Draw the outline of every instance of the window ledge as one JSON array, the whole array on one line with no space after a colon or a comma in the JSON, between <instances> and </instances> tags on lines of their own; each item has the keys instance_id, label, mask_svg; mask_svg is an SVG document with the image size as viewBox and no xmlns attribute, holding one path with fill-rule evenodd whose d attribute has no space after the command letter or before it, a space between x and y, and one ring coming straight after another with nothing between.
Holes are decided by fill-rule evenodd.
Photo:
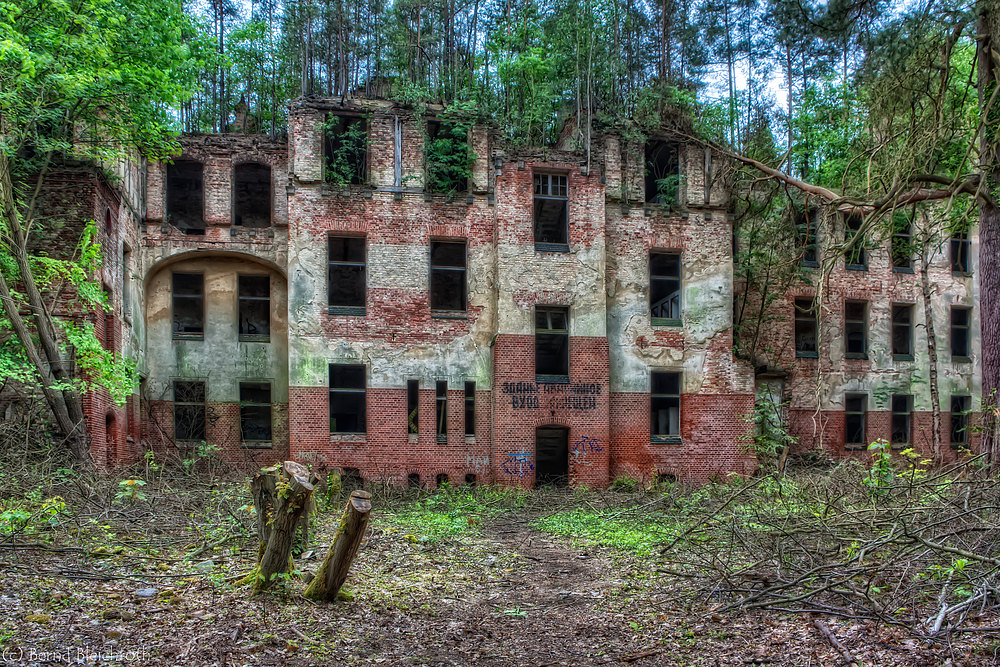
<instances>
[{"instance_id":1,"label":"window ledge","mask_svg":"<svg viewBox=\"0 0 1000 667\"><path fill-rule=\"evenodd\" d=\"M367 434L363 432L330 432L331 440L342 442L352 442L363 443L367 441Z\"/></svg>"},{"instance_id":2,"label":"window ledge","mask_svg":"<svg viewBox=\"0 0 1000 667\"><path fill-rule=\"evenodd\" d=\"M476 439L474 435L466 434L465 437L465 442L470 444L476 442Z\"/></svg>"},{"instance_id":3,"label":"window ledge","mask_svg":"<svg viewBox=\"0 0 1000 667\"><path fill-rule=\"evenodd\" d=\"M973 273L970 271L954 271L953 269L952 274L953 277L966 278L972 277Z\"/></svg>"},{"instance_id":4,"label":"window ledge","mask_svg":"<svg viewBox=\"0 0 1000 667\"><path fill-rule=\"evenodd\" d=\"M867 451L867 446L863 444L845 444L845 450L850 451Z\"/></svg>"},{"instance_id":5,"label":"window ledge","mask_svg":"<svg viewBox=\"0 0 1000 667\"><path fill-rule=\"evenodd\" d=\"M906 274L914 274L915 272L912 267L893 267L893 273Z\"/></svg>"},{"instance_id":6,"label":"window ledge","mask_svg":"<svg viewBox=\"0 0 1000 667\"><path fill-rule=\"evenodd\" d=\"M204 339L204 333L190 333L174 332L172 336L174 340L180 340L203 341Z\"/></svg>"},{"instance_id":7,"label":"window ledge","mask_svg":"<svg viewBox=\"0 0 1000 667\"><path fill-rule=\"evenodd\" d=\"M366 316L366 306L328 306L328 314L332 316L357 316L361 317Z\"/></svg>"},{"instance_id":8,"label":"window ledge","mask_svg":"<svg viewBox=\"0 0 1000 667\"><path fill-rule=\"evenodd\" d=\"M569 244L562 243L536 242L534 244L536 252L544 252L567 253L571 252Z\"/></svg>"},{"instance_id":9,"label":"window ledge","mask_svg":"<svg viewBox=\"0 0 1000 667\"><path fill-rule=\"evenodd\" d=\"M818 359L819 356L817 352L796 351L796 358Z\"/></svg>"},{"instance_id":10,"label":"window ledge","mask_svg":"<svg viewBox=\"0 0 1000 667\"><path fill-rule=\"evenodd\" d=\"M419 437L418 433L408 433L408 442L411 443L417 443L419 439Z\"/></svg>"},{"instance_id":11,"label":"window ledge","mask_svg":"<svg viewBox=\"0 0 1000 667\"><path fill-rule=\"evenodd\" d=\"M269 343L270 339L269 334L240 334L238 337L239 342L254 342Z\"/></svg>"},{"instance_id":12,"label":"window ledge","mask_svg":"<svg viewBox=\"0 0 1000 667\"><path fill-rule=\"evenodd\" d=\"M853 353L847 352L849 353L845 353L845 359L852 360L866 360L869 358L867 353Z\"/></svg>"},{"instance_id":13,"label":"window ledge","mask_svg":"<svg viewBox=\"0 0 1000 667\"><path fill-rule=\"evenodd\" d=\"M801 266L809 268L819 268L820 265L818 261L812 260L801 260Z\"/></svg>"},{"instance_id":14,"label":"window ledge","mask_svg":"<svg viewBox=\"0 0 1000 667\"><path fill-rule=\"evenodd\" d=\"M682 318L673 318L651 317L651 326L678 327L683 327Z\"/></svg>"},{"instance_id":15,"label":"window ledge","mask_svg":"<svg viewBox=\"0 0 1000 667\"><path fill-rule=\"evenodd\" d=\"M848 270L855 271L868 271L868 266L861 264L848 264L844 267Z\"/></svg>"},{"instance_id":16,"label":"window ledge","mask_svg":"<svg viewBox=\"0 0 1000 667\"><path fill-rule=\"evenodd\" d=\"M272 443L269 441L251 441L249 442L245 441L240 445L245 449L272 449Z\"/></svg>"},{"instance_id":17,"label":"window ledge","mask_svg":"<svg viewBox=\"0 0 1000 667\"><path fill-rule=\"evenodd\" d=\"M431 315L432 319L457 320L468 320L468 313L464 311L451 311L437 310L439 311L432 310Z\"/></svg>"},{"instance_id":18,"label":"window ledge","mask_svg":"<svg viewBox=\"0 0 1000 667\"><path fill-rule=\"evenodd\" d=\"M914 361L915 359L914 355L910 354L893 354L892 357L893 361Z\"/></svg>"},{"instance_id":19,"label":"window ledge","mask_svg":"<svg viewBox=\"0 0 1000 667\"><path fill-rule=\"evenodd\" d=\"M535 378L536 384L569 384L569 375L556 375L536 374Z\"/></svg>"},{"instance_id":20,"label":"window ledge","mask_svg":"<svg viewBox=\"0 0 1000 667\"><path fill-rule=\"evenodd\" d=\"M967 356L955 356L953 355L950 360L954 363L971 363L972 361L971 357Z\"/></svg>"},{"instance_id":21,"label":"window ledge","mask_svg":"<svg viewBox=\"0 0 1000 667\"><path fill-rule=\"evenodd\" d=\"M682 438L678 435L651 435L651 444L682 444Z\"/></svg>"},{"instance_id":22,"label":"window ledge","mask_svg":"<svg viewBox=\"0 0 1000 667\"><path fill-rule=\"evenodd\" d=\"M438 444L447 444L448 440L448 439L447 435L443 435L439 434L436 436L436 440Z\"/></svg>"},{"instance_id":23,"label":"window ledge","mask_svg":"<svg viewBox=\"0 0 1000 667\"><path fill-rule=\"evenodd\" d=\"M967 443L950 443L950 449L957 451L968 451L971 449Z\"/></svg>"}]
</instances>

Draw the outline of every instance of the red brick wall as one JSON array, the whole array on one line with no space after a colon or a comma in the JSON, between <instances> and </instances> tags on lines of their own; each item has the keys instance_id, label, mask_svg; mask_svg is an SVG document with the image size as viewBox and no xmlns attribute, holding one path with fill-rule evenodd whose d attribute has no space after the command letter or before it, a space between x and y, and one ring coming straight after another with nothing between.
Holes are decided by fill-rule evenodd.
<instances>
[{"instance_id":1,"label":"red brick wall","mask_svg":"<svg viewBox=\"0 0 1000 667\"><path fill-rule=\"evenodd\" d=\"M740 419L752 411L753 397L745 394L729 395L681 395L681 444L651 443L650 398L648 394L616 393L611 396L611 477L626 476L648 483L658 475L669 475L679 480L692 483L704 483L713 478L723 479L730 473L749 475L757 468L755 457L747 451L747 443L742 437L750 433L750 424Z\"/></svg>"}]
</instances>

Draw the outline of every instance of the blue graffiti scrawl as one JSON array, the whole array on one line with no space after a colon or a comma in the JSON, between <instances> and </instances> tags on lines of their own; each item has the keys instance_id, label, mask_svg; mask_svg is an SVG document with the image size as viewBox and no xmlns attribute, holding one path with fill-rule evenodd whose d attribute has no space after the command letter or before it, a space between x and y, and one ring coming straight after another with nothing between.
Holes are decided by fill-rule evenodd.
<instances>
[{"instance_id":1,"label":"blue graffiti scrawl","mask_svg":"<svg viewBox=\"0 0 1000 667\"><path fill-rule=\"evenodd\" d=\"M509 453L501 468L506 473L512 476L522 478L530 475L534 472L535 468L531 460L533 455L524 451L519 453Z\"/></svg>"},{"instance_id":2,"label":"blue graffiti scrawl","mask_svg":"<svg viewBox=\"0 0 1000 667\"><path fill-rule=\"evenodd\" d=\"M570 449L575 461L585 465L587 464L587 457L588 453L599 453L604 449L600 440L596 438L587 436L582 436L574 442Z\"/></svg>"}]
</instances>

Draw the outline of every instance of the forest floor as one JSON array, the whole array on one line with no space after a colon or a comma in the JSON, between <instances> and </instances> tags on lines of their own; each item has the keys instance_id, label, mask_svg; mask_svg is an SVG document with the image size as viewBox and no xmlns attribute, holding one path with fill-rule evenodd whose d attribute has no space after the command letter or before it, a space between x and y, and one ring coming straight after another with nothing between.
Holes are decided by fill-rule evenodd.
<instances>
[{"instance_id":1,"label":"forest floor","mask_svg":"<svg viewBox=\"0 0 1000 667\"><path fill-rule=\"evenodd\" d=\"M661 551L667 535L647 518L668 511L662 501L670 492L691 496L693 506L711 503L710 496L687 490L606 492L555 490L525 492L486 487L425 492L375 493L371 526L339 601L320 605L304 599L296 576L256 599L232 581L251 567L256 549L245 481L162 475L140 486L106 478L81 480L64 471L64 479L43 490L6 488L0 530L0 664L295 665L362 664L389 665L846 665L845 653L820 632L823 624L858 665L997 665L1000 633L963 633L942 641L924 641L902 626L862 619L757 609L720 611L732 598ZM295 562L300 571L316 570L336 526L345 496L336 494L321 501L309 550ZM998 625L991 613L977 622Z\"/></svg>"}]
</instances>

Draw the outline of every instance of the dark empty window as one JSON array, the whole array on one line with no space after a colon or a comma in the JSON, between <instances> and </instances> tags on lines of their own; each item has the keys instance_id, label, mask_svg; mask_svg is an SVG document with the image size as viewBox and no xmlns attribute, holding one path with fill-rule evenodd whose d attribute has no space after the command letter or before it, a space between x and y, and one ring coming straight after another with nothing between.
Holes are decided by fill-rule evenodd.
<instances>
[{"instance_id":1,"label":"dark empty window","mask_svg":"<svg viewBox=\"0 0 1000 667\"><path fill-rule=\"evenodd\" d=\"M250 163L237 166L234 170L234 187L233 191L234 205L234 225L248 227L268 227L271 223L271 170L269 166L255 163Z\"/></svg>"},{"instance_id":2,"label":"dark empty window","mask_svg":"<svg viewBox=\"0 0 1000 667\"><path fill-rule=\"evenodd\" d=\"M891 400L891 429L890 442L892 446L908 446L911 439L911 421L912 399L912 395L892 395Z\"/></svg>"},{"instance_id":3,"label":"dark empty window","mask_svg":"<svg viewBox=\"0 0 1000 667\"><path fill-rule=\"evenodd\" d=\"M896 357L908 358L912 359L913 352L912 337L913 326L912 321L912 315L913 307L908 304L893 304L891 308L892 346L892 354Z\"/></svg>"},{"instance_id":4,"label":"dark empty window","mask_svg":"<svg viewBox=\"0 0 1000 667\"><path fill-rule=\"evenodd\" d=\"M239 387L240 397L241 440L249 445L270 445L272 433L271 388L269 383L240 383Z\"/></svg>"},{"instance_id":5,"label":"dark empty window","mask_svg":"<svg viewBox=\"0 0 1000 667\"><path fill-rule=\"evenodd\" d=\"M407 430L408 434L417 434L419 431L419 380L407 380Z\"/></svg>"},{"instance_id":6,"label":"dark empty window","mask_svg":"<svg viewBox=\"0 0 1000 667\"><path fill-rule=\"evenodd\" d=\"M113 353L115 350L115 338L114 336L115 322L114 310L109 310L104 312L104 320L103 345L104 349ZM103 285L103 291L105 303L110 307L113 303L113 296L110 287Z\"/></svg>"},{"instance_id":7,"label":"dark empty window","mask_svg":"<svg viewBox=\"0 0 1000 667\"><path fill-rule=\"evenodd\" d=\"M651 140L646 142L645 149L645 198L647 202L671 205L677 203L680 177L679 172L679 154L677 144L660 140Z\"/></svg>"},{"instance_id":8,"label":"dark empty window","mask_svg":"<svg viewBox=\"0 0 1000 667\"><path fill-rule=\"evenodd\" d=\"M462 124L443 122L431 120L427 124L427 138L424 149L427 177L427 189L434 192L449 193L467 190L471 163L468 141L468 128Z\"/></svg>"},{"instance_id":9,"label":"dark empty window","mask_svg":"<svg viewBox=\"0 0 1000 667\"><path fill-rule=\"evenodd\" d=\"M801 265L812 267L818 267L817 222L819 212L815 209L809 209L804 211L796 210L792 213L801 252Z\"/></svg>"},{"instance_id":10,"label":"dark empty window","mask_svg":"<svg viewBox=\"0 0 1000 667\"><path fill-rule=\"evenodd\" d=\"M238 281L239 339L246 341L269 341L270 315L270 276L239 275Z\"/></svg>"},{"instance_id":11,"label":"dark empty window","mask_svg":"<svg viewBox=\"0 0 1000 667\"><path fill-rule=\"evenodd\" d=\"M430 306L432 310L466 312L466 246L464 242L431 242Z\"/></svg>"},{"instance_id":12,"label":"dark empty window","mask_svg":"<svg viewBox=\"0 0 1000 667\"><path fill-rule=\"evenodd\" d=\"M177 381L173 383L174 393L174 439L182 441L202 441L206 439L206 395L204 382Z\"/></svg>"},{"instance_id":13,"label":"dark empty window","mask_svg":"<svg viewBox=\"0 0 1000 667\"><path fill-rule=\"evenodd\" d=\"M867 358L867 301L845 301L845 336L846 354L848 358Z\"/></svg>"},{"instance_id":14,"label":"dark empty window","mask_svg":"<svg viewBox=\"0 0 1000 667\"><path fill-rule=\"evenodd\" d=\"M962 307L951 307L951 352L952 358L964 361L970 357L970 331L971 309Z\"/></svg>"},{"instance_id":15,"label":"dark empty window","mask_svg":"<svg viewBox=\"0 0 1000 667\"><path fill-rule=\"evenodd\" d=\"M971 243L966 230L956 230L952 235L950 242L950 248L952 271L955 274L967 274L971 272L970 263Z\"/></svg>"},{"instance_id":16,"label":"dark empty window","mask_svg":"<svg viewBox=\"0 0 1000 667\"><path fill-rule=\"evenodd\" d=\"M534 174L534 239L537 250L560 251L568 251L568 179L567 175L545 174Z\"/></svg>"},{"instance_id":17,"label":"dark empty window","mask_svg":"<svg viewBox=\"0 0 1000 667\"><path fill-rule=\"evenodd\" d=\"M815 306L811 299L794 299L794 317L795 351L797 357L818 357L817 338L817 322Z\"/></svg>"},{"instance_id":18,"label":"dark empty window","mask_svg":"<svg viewBox=\"0 0 1000 667\"><path fill-rule=\"evenodd\" d=\"M447 381L438 381L436 384L436 433L438 442L447 442Z\"/></svg>"},{"instance_id":19,"label":"dark empty window","mask_svg":"<svg viewBox=\"0 0 1000 667\"><path fill-rule=\"evenodd\" d=\"M951 398L951 406L950 417L951 447L955 449L965 449L969 447L969 414L971 402L971 397L967 396L953 396Z\"/></svg>"},{"instance_id":20,"label":"dark empty window","mask_svg":"<svg viewBox=\"0 0 1000 667\"><path fill-rule=\"evenodd\" d=\"M651 375L651 434L653 441L670 442L679 441L680 433L680 387L681 373L671 372L653 371Z\"/></svg>"},{"instance_id":21,"label":"dark empty window","mask_svg":"<svg viewBox=\"0 0 1000 667\"><path fill-rule=\"evenodd\" d=\"M325 130L325 180L335 185L364 184L367 177L367 129L365 119L357 116L344 116L331 114L327 119Z\"/></svg>"},{"instance_id":22,"label":"dark empty window","mask_svg":"<svg viewBox=\"0 0 1000 667\"><path fill-rule=\"evenodd\" d=\"M366 302L366 266L365 241L364 237L330 236L329 241L328 293L329 313L337 315L364 315Z\"/></svg>"},{"instance_id":23,"label":"dark empty window","mask_svg":"<svg viewBox=\"0 0 1000 667\"><path fill-rule=\"evenodd\" d=\"M846 268L854 270L867 270L867 256L863 238L857 238L863 223L863 219L861 215L848 215L844 217L845 230L844 235L845 244L853 242L850 248L846 251Z\"/></svg>"},{"instance_id":24,"label":"dark empty window","mask_svg":"<svg viewBox=\"0 0 1000 667\"><path fill-rule=\"evenodd\" d=\"M203 274L172 273L172 304L173 334L174 338L188 338L201 339L204 335L204 279Z\"/></svg>"},{"instance_id":25,"label":"dark empty window","mask_svg":"<svg viewBox=\"0 0 1000 667\"><path fill-rule=\"evenodd\" d=\"M475 397L476 387L475 382L465 382L464 389L465 436L475 436Z\"/></svg>"},{"instance_id":26,"label":"dark empty window","mask_svg":"<svg viewBox=\"0 0 1000 667\"><path fill-rule=\"evenodd\" d=\"M420 477L419 473L410 473L407 477L407 483L410 488L420 488L421 484Z\"/></svg>"},{"instance_id":27,"label":"dark empty window","mask_svg":"<svg viewBox=\"0 0 1000 667\"><path fill-rule=\"evenodd\" d=\"M912 270L912 252L913 248L912 237L912 227L909 219L904 213L897 213L892 220L893 233L891 239L891 259L894 270Z\"/></svg>"},{"instance_id":28,"label":"dark empty window","mask_svg":"<svg viewBox=\"0 0 1000 667\"><path fill-rule=\"evenodd\" d=\"M535 316L535 369L537 382L568 382L569 370L568 308L536 307Z\"/></svg>"},{"instance_id":29,"label":"dark empty window","mask_svg":"<svg viewBox=\"0 0 1000 667\"><path fill-rule=\"evenodd\" d=\"M681 254L673 253L650 252L650 301L652 324L657 325L681 325Z\"/></svg>"},{"instance_id":30,"label":"dark empty window","mask_svg":"<svg viewBox=\"0 0 1000 667\"><path fill-rule=\"evenodd\" d=\"M131 276L131 253L128 249L124 249L122 255L122 304L123 314L127 317L131 316L130 282Z\"/></svg>"},{"instance_id":31,"label":"dark empty window","mask_svg":"<svg viewBox=\"0 0 1000 667\"><path fill-rule=\"evenodd\" d=\"M366 433L366 370L364 365L352 365L332 364L330 368L330 433Z\"/></svg>"},{"instance_id":32,"label":"dark empty window","mask_svg":"<svg viewBox=\"0 0 1000 667\"><path fill-rule=\"evenodd\" d=\"M845 399L845 445L850 448L863 448L867 446L866 439L866 412L867 396L863 394L846 394Z\"/></svg>"},{"instance_id":33,"label":"dark empty window","mask_svg":"<svg viewBox=\"0 0 1000 667\"><path fill-rule=\"evenodd\" d=\"M435 480L436 486L439 487L449 484L449 476L445 473L441 473L435 476Z\"/></svg>"},{"instance_id":34,"label":"dark empty window","mask_svg":"<svg viewBox=\"0 0 1000 667\"><path fill-rule=\"evenodd\" d=\"M179 160L167 166L167 196L166 215L169 222L187 234L204 234L205 228L203 205L203 165L199 162L188 160Z\"/></svg>"}]
</instances>

